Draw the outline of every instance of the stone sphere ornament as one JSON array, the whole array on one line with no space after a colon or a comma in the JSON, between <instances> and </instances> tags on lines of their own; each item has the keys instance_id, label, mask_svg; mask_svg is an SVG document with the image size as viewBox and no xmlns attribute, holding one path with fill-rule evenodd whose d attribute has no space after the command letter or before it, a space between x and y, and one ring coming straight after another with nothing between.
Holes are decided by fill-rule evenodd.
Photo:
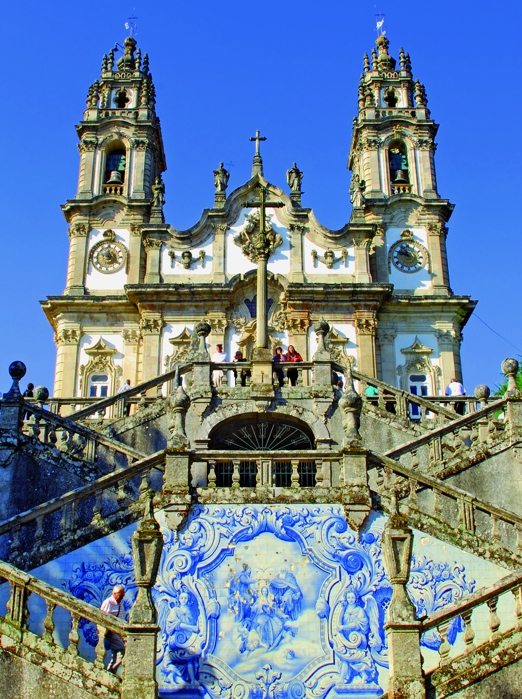
<instances>
[{"instance_id":1,"label":"stone sphere ornament","mask_svg":"<svg viewBox=\"0 0 522 699\"><path fill-rule=\"evenodd\" d=\"M18 381L22 379L25 375L27 370L25 364L21 361L17 360L12 362L9 367L9 373L12 379Z\"/></svg>"},{"instance_id":2,"label":"stone sphere ornament","mask_svg":"<svg viewBox=\"0 0 522 699\"><path fill-rule=\"evenodd\" d=\"M44 403L48 400L49 396L49 391L46 387L42 386L39 386L34 389L34 397L38 403Z\"/></svg>"},{"instance_id":3,"label":"stone sphere ornament","mask_svg":"<svg viewBox=\"0 0 522 699\"><path fill-rule=\"evenodd\" d=\"M518 372L519 364L517 360L513 358L506 358L501 365L501 371L507 376L514 375Z\"/></svg>"}]
</instances>

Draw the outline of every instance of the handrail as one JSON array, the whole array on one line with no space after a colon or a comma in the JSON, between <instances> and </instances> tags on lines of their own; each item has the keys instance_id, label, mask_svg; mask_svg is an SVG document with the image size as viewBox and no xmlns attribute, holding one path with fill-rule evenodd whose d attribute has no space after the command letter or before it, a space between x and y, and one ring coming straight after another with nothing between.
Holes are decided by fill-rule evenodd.
<instances>
[{"instance_id":1,"label":"handrail","mask_svg":"<svg viewBox=\"0 0 522 699\"><path fill-rule=\"evenodd\" d=\"M192 368L192 362L186 364L177 366L176 368L154 378L150 379L130 388L124 392L110 397L105 398L92 405L75 412L68 416L69 419L78 420L105 409L120 400L143 393L148 390L173 379L178 375L184 374ZM81 403L81 396L76 400Z\"/></svg>"},{"instance_id":2,"label":"handrail","mask_svg":"<svg viewBox=\"0 0 522 699\"><path fill-rule=\"evenodd\" d=\"M26 573L6 562L0 560L0 577L15 584L21 585L31 592L69 611L98 625L122 635L126 635L129 624L115 616L107 614L94 606L46 583Z\"/></svg>"},{"instance_id":3,"label":"handrail","mask_svg":"<svg viewBox=\"0 0 522 699\"><path fill-rule=\"evenodd\" d=\"M412 469L396 461L376 452L369 450L371 457L394 472L403 477L429 488L436 490L449 497L458 501L464 498L468 502L472 503L474 507L486 513L516 526L522 526L522 517L512 512L485 502L469 492L448 484L437 478L417 470Z\"/></svg>"},{"instance_id":4,"label":"handrail","mask_svg":"<svg viewBox=\"0 0 522 699\"><path fill-rule=\"evenodd\" d=\"M453 422L431 430L409 442L385 453L385 456L392 459L396 459L412 450L429 443L433 438L440 437L460 429L476 421L497 410L506 403L506 398L498 398L500 399L470 414L454 420Z\"/></svg>"},{"instance_id":5,"label":"handrail","mask_svg":"<svg viewBox=\"0 0 522 699\"><path fill-rule=\"evenodd\" d=\"M87 485L82 486L38 506L0 522L0 535L7 533L16 527L24 525L63 508L72 502L85 499L118 484L123 478L127 480L151 468L158 468L158 464L164 460L165 451L161 450L125 468L106 475Z\"/></svg>"},{"instance_id":6,"label":"handrail","mask_svg":"<svg viewBox=\"0 0 522 699\"><path fill-rule=\"evenodd\" d=\"M426 618L421 620L423 632L433 629L457 616L460 616L471 610L504 593L522 585L522 571L520 571L506 576L492 585L481 588L455 603L443 607Z\"/></svg>"},{"instance_id":7,"label":"handrail","mask_svg":"<svg viewBox=\"0 0 522 699\"><path fill-rule=\"evenodd\" d=\"M143 459L145 454L121 442L89 428L74 421L71 416L63 417L35 405L31 403L27 403L23 408L28 412L52 424L56 427L69 431L73 431L88 439L90 439L104 446L136 459Z\"/></svg>"},{"instance_id":8,"label":"handrail","mask_svg":"<svg viewBox=\"0 0 522 699\"><path fill-rule=\"evenodd\" d=\"M342 458L343 452L308 450L280 450L271 451L257 450L254 449L250 450L206 450L203 452L194 452L194 461L223 460L231 461L235 459L250 461L262 458L266 459L281 460L287 460L291 458L305 460L334 460Z\"/></svg>"}]
</instances>

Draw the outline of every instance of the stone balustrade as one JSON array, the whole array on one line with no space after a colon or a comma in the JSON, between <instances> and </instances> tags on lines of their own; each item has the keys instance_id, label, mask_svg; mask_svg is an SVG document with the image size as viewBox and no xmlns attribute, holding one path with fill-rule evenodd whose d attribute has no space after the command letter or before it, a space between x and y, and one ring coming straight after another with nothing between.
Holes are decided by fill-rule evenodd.
<instances>
[{"instance_id":1,"label":"stone balustrade","mask_svg":"<svg viewBox=\"0 0 522 699\"><path fill-rule=\"evenodd\" d=\"M165 458L165 452L161 451L105 476L89 484L0 523L0 557L24 568L33 568L55 558L60 555L120 528L138 519L143 508L143 499L151 484L161 489Z\"/></svg>"},{"instance_id":2,"label":"stone balustrade","mask_svg":"<svg viewBox=\"0 0 522 699\"><path fill-rule=\"evenodd\" d=\"M505 567L516 569L522 565L522 517L486 502L467 492L422 472L407 467L393 460L371 452L370 461L376 467L370 478L370 487L378 493L385 508L391 511L397 510L404 515L411 526L450 542L475 554L494 561Z\"/></svg>"}]
</instances>

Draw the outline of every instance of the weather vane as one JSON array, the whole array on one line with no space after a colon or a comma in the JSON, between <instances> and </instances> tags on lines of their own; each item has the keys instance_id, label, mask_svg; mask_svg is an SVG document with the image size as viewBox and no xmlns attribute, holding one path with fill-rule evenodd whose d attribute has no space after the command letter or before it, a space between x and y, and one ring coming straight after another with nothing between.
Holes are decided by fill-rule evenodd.
<instances>
[{"instance_id":1,"label":"weather vane","mask_svg":"<svg viewBox=\"0 0 522 699\"><path fill-rule=\"evenodd\" d=\"M383 28L385 15L381 13L377 13L375 14L376 20L376 29L378 36L381 36L386 34L386 32Z\"/></svg>"},{"instance_id":2,"label":"weather vane","mask_svg":"<svg viewBox=\"0 0 522 699\"><path fill-rule=\"evenodd\" d=\"M125 28L129 31L129 35L134 37L137 33L137 21L138 17L136 16L130 16L132 17L128 17L127 22L125 22Z\"/></svg>"}]
</instances>

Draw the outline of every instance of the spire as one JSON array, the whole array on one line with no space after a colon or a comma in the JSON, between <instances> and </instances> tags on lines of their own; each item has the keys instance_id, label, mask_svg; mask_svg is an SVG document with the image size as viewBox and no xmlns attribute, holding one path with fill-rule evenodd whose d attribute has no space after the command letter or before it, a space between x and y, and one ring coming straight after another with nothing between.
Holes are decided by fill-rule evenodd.
<instances>
[{"instance_id":1,"label":"spire","mask_svg":"<svg viewBox=\"0 0 522 699\"><path fill-rule=\"evenodd\" d=\"M257 174L263 176L263 163L262 158L260 154L260 142L268 140L266 139L268 138L260 136L260 131L256 129L256 133L255 137L250 137L250 141L256 141L256 146L252 169L252 178Z\"/></svg>"},{"instance_id":2,"label":"spire","mask_svg":"<svg viewBox=\"0 0 522 699\"><path fill-rule=\"evenodd\" d=\"M390 43L387 37L383 34L381 34L376 41L378 51L377 64L377 69L383 71L391 71L395 70L396 60L390 56L388 52L389 44Z\"/></svg>"},{"instance_id":3,"label":"spire","mask_svg":"<svg viewBox=\"0 0 522 699\"><path fill-rule=\"evenodd\" d=\"M136 70L134 54L136 48L137 42L131 35L125 39L124 44L124 55L117 61L118 71L132 71ZM136 69L139 70L139 65Z\"/></svg>"}]
</instances>

